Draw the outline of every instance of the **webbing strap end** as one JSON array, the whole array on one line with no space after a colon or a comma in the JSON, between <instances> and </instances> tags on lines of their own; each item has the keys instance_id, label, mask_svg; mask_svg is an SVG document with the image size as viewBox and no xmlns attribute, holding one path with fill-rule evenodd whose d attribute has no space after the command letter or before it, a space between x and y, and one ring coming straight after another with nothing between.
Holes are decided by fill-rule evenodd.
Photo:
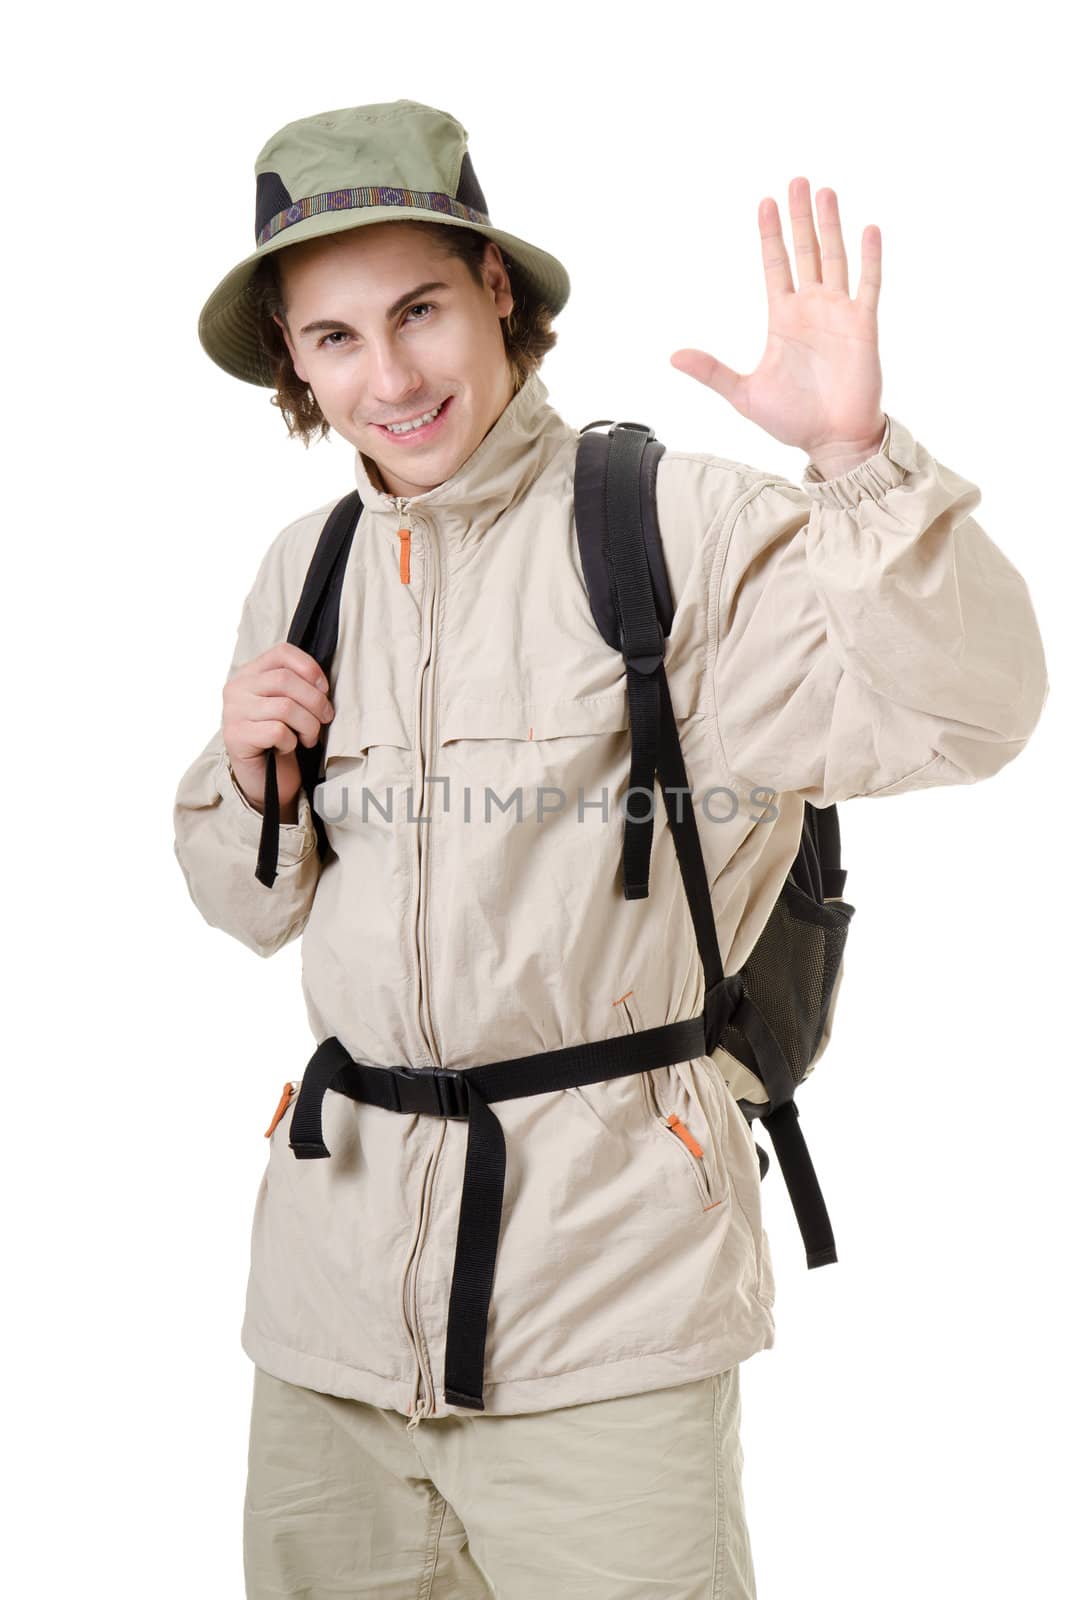
<instances>
[{"instance_id":1,"label":"webbing strap end","mask_svg":"<svg viewBox=\"0 0 1088 1600\"><path fill-rule=\"evenodd\" d=\"M446 1403L481 1411L485 1409L482 1397L461 1393L446 1386L444 1390L444 1398Z\"/></svg>"},{"instance_id":2,"label":"webbing strap end","mask_svg":"<svg viewBox=\"0 0 1088 1600\"><path fill-rule=\"evenodd\" d=\"M625 655L626 666L645 676L651 676L664 664L663 639L662 644L656 653L640 655ZM660 635L660 626L658 630Z\"/></svg>"}]
</instances>

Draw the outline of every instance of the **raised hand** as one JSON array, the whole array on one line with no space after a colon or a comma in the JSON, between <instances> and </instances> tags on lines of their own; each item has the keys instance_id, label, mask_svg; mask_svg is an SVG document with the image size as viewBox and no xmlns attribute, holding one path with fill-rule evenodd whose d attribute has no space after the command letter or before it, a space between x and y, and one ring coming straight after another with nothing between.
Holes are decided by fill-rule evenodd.
<instances>
[{"instance_id":1,"label":"raised hand","mask_svg":"<svg viewBox=\"0 0 1088 1600\"><path fill-rule=\"evenodd\" d=\"M775 199L768 197L760 201L759 220L768 304L767 344L757 369L743 376L703 350L683 349L672 354L671 364L718 392L744 416L781 441L805 450L821 470L841 471L879 450L886 420L880 404L882 383L877 336L877 308L881 278L881 238L878 226L867 225L861 238L861 270L856 299L849 295L847 263L835 192L827 187L817 192L821 240L814 228L807 178L797 176L790 184L790 213L799 284L795 290Z\"/></svg>"}]
</instances>

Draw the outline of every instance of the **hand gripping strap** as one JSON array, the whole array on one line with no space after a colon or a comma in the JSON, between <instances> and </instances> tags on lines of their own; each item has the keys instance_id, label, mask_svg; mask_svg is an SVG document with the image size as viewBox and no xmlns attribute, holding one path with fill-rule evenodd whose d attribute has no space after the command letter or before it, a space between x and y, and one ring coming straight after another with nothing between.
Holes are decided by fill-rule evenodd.
<instances>
[{"instance_id":1,"label":"hand gripping strap","mask_svg":"<svg viewBox=\"0 0 1088 1600\"><path fill-rule=\"evenodd\" d=\"M340 593L349 551L362 508L362 500L354 489L337 503L327 520L314 552L286 641L314 656L331 685L331 666L338 638ZM272 887L277 876L280 821L275 749L267 751L263 818L255 876L265 887ZM322 770L327 725L323 725L317 744L311 748L298 743L295 747L304 789L311 803ZM324 822L314 811L313 816L321 859L327 854L328 842Z\"/></svg>"}]
</instances>

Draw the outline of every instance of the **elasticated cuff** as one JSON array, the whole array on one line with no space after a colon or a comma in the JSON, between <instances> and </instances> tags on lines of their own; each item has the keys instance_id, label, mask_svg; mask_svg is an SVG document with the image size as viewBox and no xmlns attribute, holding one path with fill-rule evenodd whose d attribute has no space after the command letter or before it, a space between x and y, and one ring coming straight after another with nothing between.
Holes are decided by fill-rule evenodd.
<instances>
[{"instance_id":1,"label":"elasticated cuff","mask_svg":"<svg viewBox=\"0 0 1088 1600\"><path fill-rule=\"evenodd\" d=\"M806 467L801 480L802 487L815 503L848 509L855 508L864 498L879 498L889 490L900 486L904 481L908 471L916 469L914 436L896 418L886 413L885 435L879 452L848 471L829 479L824 479L817 468L811 463Z\"/></svg>"},{"instance_id":2,"label":"elasticated cuff","mask_svg":"<svg viewBox=\"0 0 1088 1600\"><path fill-rule=\"evenodd\" d=\"M216 772L216 788L236 819L240 840L255 852L259 848L264 816L253 807L239 786L230 766L229 758L224 751ZM298 823L280 823L277 865L281 867L299 864L316 845L317 837L308 798L303 788L298 795Z\"/></svg>"}]
</instances>

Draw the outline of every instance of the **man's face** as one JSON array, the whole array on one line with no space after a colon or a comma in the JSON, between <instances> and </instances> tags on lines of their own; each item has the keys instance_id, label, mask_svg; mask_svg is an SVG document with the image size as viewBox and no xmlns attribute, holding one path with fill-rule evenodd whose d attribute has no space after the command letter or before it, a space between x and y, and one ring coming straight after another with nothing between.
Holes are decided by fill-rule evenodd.
<instances>
[{"instance_id":1,"label":"man's face","mask_svg":"<svg viewBox=\"0 0 1088 1600\"><path fill-rule=\"evenodd\" d=\"M498 246L489 240L483 266L485 285L477 286L463 261L443 255L428 235L403 223L381 223L286 248L278 258L287 322L278 319L299 377L309 385L328 424L372 461L387 493L409 498L442 484L472 454L512 398L514 387L506 356L501 321L514 303ZM387 432L382 423L414 419L442 404L445 408L434 423L398 437Z\"/></svg>"}]
</instances>

